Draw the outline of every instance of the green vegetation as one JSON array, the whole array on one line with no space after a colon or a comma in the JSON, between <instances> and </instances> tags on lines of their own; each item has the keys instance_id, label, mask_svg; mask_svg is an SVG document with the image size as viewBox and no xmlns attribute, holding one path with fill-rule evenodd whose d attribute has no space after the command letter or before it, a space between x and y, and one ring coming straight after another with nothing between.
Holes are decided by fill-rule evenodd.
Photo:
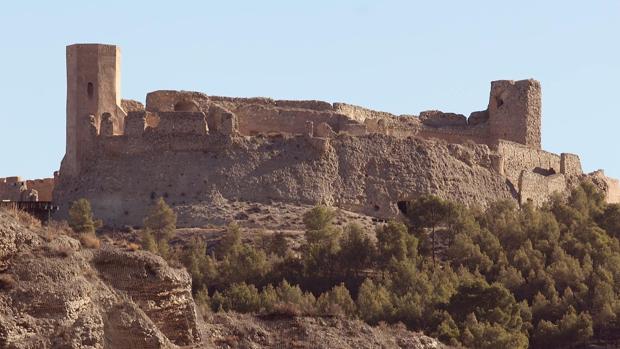
<instances>
[{"instance_id":1,"label":"green vegetation","mask_svg":"<svg viewBox=\"0 0 620 349\"><path fill-rule=\"evenodd\" d=\"M342 228L333 226L334 211L321 205L309 211L303 218L306 225L306 242L296 251L287 251L285 236L276 236L263 248L242 243L239 226L231 225L222 241L211 250L200 240L194 240L178 257L193 276L196 299L213 310L357 317L373 324L380 322L401 322L413 330L420 330L451 344L477 348L543 348L576 346L592 339L618 338L620 324L620 206L605 204L602 195L592 185L582 184L567 198L556 197L542 208L526 205L520 209L510 202L499 202L484 210L470 209L432 197L425 197L407 204L408 225L392 221L377 229L374 236L356 224Z\"/></svg>"},{"instance_id":2,"label":"green vegetation","mask_svg":"<svg viewBox=\"0 0 620 349\"><path fill-rule=\"evenodd\" d=\"M144 229L142 232L141 240L143 249L155 253L159 254L165 258L170 259L172 252L170 249L169 240L173 235L176 228L177 217L173 210L165 203L164 199L160 197L150 209L148 215L144 220Z\"/></svg>"},{"instance_id":3,"label":"green vegetation","mask_svg":"<svg viewBox=\"0 0 620 349\"><path fill-rule=\"evenodd\" d=\"M71 207L69 209L69 218L68 223L72 230L79 235L79 238L82 245L88 248L99 248L100 242L96 235L96 230L102 226L102 221L94 219L90 203L87 199L82 198L72 203Z\"/></svg>"},{"instance_id":4,"label":"green vegetation","mask_svg":"<svg viewBox=\"0 0 620 349\"><path fill-rule=\"evenodd\" d=\"M71 228L75 232L79 234L94 234L97 228L101 227L101 222L94 220L92 211L90 203L87 199L82 198L72 203L71 207L69 209L69 216L68 223Z\"/></svg>"}]
</instances>

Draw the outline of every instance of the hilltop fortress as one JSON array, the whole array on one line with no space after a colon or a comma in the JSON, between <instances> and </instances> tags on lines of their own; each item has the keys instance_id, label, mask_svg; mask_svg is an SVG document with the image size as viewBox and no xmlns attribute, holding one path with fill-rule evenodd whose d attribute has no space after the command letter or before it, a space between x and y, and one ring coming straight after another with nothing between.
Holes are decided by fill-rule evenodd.
<instances>
[{"instance_id":1,"label":"hilltop fortress","mask_svg":"<svg viewBox=\"0 0 620 349\"><path fill-rule=\"evenodd\" d=\"M587 176L607 192L609 201L620 202L620 184L599 172L584 176L578 155L549 153L541 149L541 88L538 80L492 81L488 107L469 116L433 111L398 116L341 103L221 97L186 91L153 91L146 96L146 104L120 98L120 48L110 45L78 44L67 47L67 133L66 153L56 180L52 199L61 206L60 215L65 215L71 201L84 197L92 203L95 215L111 225L140 225L150 204L161 195L172 206L206 202L220 195L229 200L314 204L322 203L384 219L396 217L407 201L424 194L431 194L469 204L484 204L503 199L540 204L556 191L566 192L581 179Z\"/></svg>"}]
</instances>

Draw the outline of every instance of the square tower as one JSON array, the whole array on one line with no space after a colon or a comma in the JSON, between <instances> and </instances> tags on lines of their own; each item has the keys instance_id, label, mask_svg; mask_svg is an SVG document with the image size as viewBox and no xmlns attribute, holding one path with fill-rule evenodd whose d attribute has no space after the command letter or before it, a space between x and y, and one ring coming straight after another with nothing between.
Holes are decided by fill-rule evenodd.
<instances>
[{"instance_id":1,"label":"square tower","mask_svg":"<svg viewBox=\"0 0 620 349\"><path fill-rule=\"evenodd\" d=\"M540 83L536 80L531 79L518 81L506 80L492 81L489 103L488 107L491 144L496 144L500 140L506 140L522 144L535 149L541 149L541 90Z\"/></svg>"},{"instance_id":2,"label":"square tower","mask_svg":"<svg viewBox=\"0 0 620 349\"><path fill-rule=\"evenodd\" d=\"M109 113L113 124L113 134L123 134L125 114L121 107L120 78L120 48L113 45L91 44L75 44L66 47L67 79L67 109L66 152L63 169L64 174L75 175L79 173L81 165L84 159L88 158L94 136L99 133L100 126L103 114Z\"/></svg>"}]
</instances>

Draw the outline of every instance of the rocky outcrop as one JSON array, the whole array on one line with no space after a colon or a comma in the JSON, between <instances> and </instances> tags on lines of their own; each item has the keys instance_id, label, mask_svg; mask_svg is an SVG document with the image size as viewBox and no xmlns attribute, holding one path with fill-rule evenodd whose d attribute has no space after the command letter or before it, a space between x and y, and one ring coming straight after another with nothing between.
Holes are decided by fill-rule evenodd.
<instances>
[{"instance_id":1,"label":"rocky outcrop","mask_svg":"<svg viewBox=\"0 0 620 349\"><path fill-rule=\"evenodd\" d=\"M237 314L220 314L212 316L206 329L208 340L207 347L218 348L253 348L257 349L278 348L348 349L373 349L377 348L394 349L406 348L411 349L437 349L448 348L437 340L418 333L407 331L403 325L382 325L373 327L361 321L336 318L298 317L259 317Z\"/></svg>"},{"instance_id":2,"label":"rocky outcrop","mask_svg":"<svg viewBox=\"0 0 620 349\"><path fill-rule=\"evenodd\" d=\"M123 250L105 242L101 249L86 249L61 226L44 228L30 217L0 210L0 348L23 349L54 348L114 348L176 348L180 346L190 348L327 348L331 349L366 348L405 348L420 349L445 348L440 342L424 335L406 330L402 325L383 325L373 327L358 320L335 318L275 316L266 317L231 313L208 314L205 318L197 316L194 302L191 295L191 281L186 271L170 267L164 260L147 252Z\"/></svg>"},{"instance_id":3,"label":"rocky outcrop","mask_svg":"<svg viewBox=\"0 0 620 349\"><path fill-rule=\"evenodd\" d=\"M169 339L178 344L191 344L199 339L196 317L196 311L191 292L191 277L183 270L170 268L164 260L152 254L140 251L130 252L112 248L105 248L97 252L92 262L103 280L117 290L122 291L131 298Z\"/></svg>"},{"instance_id":4,"label":"rocky outcrop","mask_svg":"<svg viewBox=\"0 0 620 349\"><path fill-rule=\"evenodd\" d=\"M76 239L66 235L62 229L49 229L34 225L28 227L4 211L0 211L0 348L42 348L51 347L74 348L168 348L195 343L200 340L195 307L191 295L191 281L186 271L169 267L161 258L144 252L123 251L109 246L99 250L84 249Z\"/></svg>"}]
</instances>

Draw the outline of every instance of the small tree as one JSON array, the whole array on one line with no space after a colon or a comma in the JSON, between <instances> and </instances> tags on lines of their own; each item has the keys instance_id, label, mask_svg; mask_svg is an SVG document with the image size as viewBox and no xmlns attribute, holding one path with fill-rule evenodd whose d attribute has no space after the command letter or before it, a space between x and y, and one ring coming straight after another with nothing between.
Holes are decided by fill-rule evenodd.
<instances>
[{"instance_id":1,"label":"small tree","mask_svg":"<svg viewBox=\"0 0 620 349\"><path fill-rule=\"evenodd\" d=\"M387 225L382 226L378 228L376 233L377 239L377 256L381 264L386 265L393 259L400 261L407 259L414 259L417 255L418 240L415 236L408 234L407 229L405 225L391 220Z\"/></svg>"},{"instance_id":2,"label":"small tree","mask_svg":"<svg viewBox=\"0 0 620 349\"><path fill-rule=\"evenodd\" d=\"M331 290L321 294L317 301L317 308L319 312L324 315L350 316L354 316L356 311L356 306L348 290L345 285L342 283L333 287Z\"/></svg>"},{"instance_id":3,"label":"small tree","mask_svg":"<svg viewBox=\"0 0 620 349\"><path fill-rule=\"evenodd\" d=\"M223 258L229 255L237 254L242 247L241 240L241 232L240 228L237 224L233 222L228 225L226 232L219 242L216 248L216 254L219 259Z\"/></svg>"},{"instance_id":4,"label":"small tree","mask_svg":"<svg viewBox=\"0 0 620 349\"><path fill-rule=\"evenodd\" d=\"M430 196L423 196L412 202L407 204L407 215L414 227L419 228L431 228L432 252L433 265L435 265L435 238L436 228L441 224L446 222L450 216L454 215L454 207L449 203L437 197L429 195Z\"/></svg>"},{"instance_id":5,"label":"small tree","mask_svg":"<svg viewBox=\"0 0 620 349\"><path fill-rule=\"evenodd\" d=\"M143 221L144 225L144 230L142 234L142 244L144 249L153 253L157 253L165 259L170 259L172 254L168 241L173 236L176 225L177 217L173 210L166 204L161 196L151 208L147 217L145 217Z\"/></svg>"},{"instance_id":6,"label":"small tree","mask_svg":"<svg viewBox=\"0 0 620 349\"><path fill-rule=\"evenodd\" d=\"M336 214L335 214L334 210L326 206L316 206L304 214L303 221L305 225L307 230L322 230L329 227L332 221Z\"/></svg>"},{"instance_id":7,"label":"small tree","mask_svg":"<svg viewBox=\"0 0 620 349\"><path fill-rule=\"evenodd\" d=\"M367 322L374 325L380 321L389 320L393 315L394 309L389 291L385 287L380 284L376 284L370 279L366 279L362 284L359 290L357 298L357 307L360 317Z\"/></svg>"},{"instance_id":8,"label":"small tree","mask_svg":"<svg viewBox=\"0 0 620 349\"><path fill-rule=\"evenodd\" d=\"M87 199L82 198L72 203L72 204L69 210L69 220L68 222L70 226L76 233L81 234L87 233L94 234L96 229L101 225L100 221L94 221L93 215L90 203Z\"/></svg>"},{"instance_id":9,"label":"small tree","mask_svg":"<svg viewBox=\"0 0 620 349\"><path fill-rule=\"evenodd\" d=\"M82 245L88 248L99 248L100 242L95 234L95 230L103 224L98 220L94 220L91 206L88 200L83 198L73 202L69 210L69 225L75 232L79 234L80 241Z\"/></svg>"},{"instance_id":10,"label":"small tree","mask_svg":"<svg viewBox=\"0 0 620 349\"><path fill-rule=\"evenodd\" d=\"M143 221L144 227L155 235L155 238L158 242L162 240L171 238L176 228L177 217L173 210L167 205L163 198L160 197L151 208L148 215Z\"/></svg>"},{"instance_id":11,"label":"small tree","mask_svg":"<svg viewBox=\"0 0 620 349\"><path fill-rule=\"evenodd\" d=\"M288 242L286 237L283 232L278 232L271 236L268 243L268 249L269 253L273 254L280 257L285 257L288 251Z\"/></svg>"}]
</instances>

